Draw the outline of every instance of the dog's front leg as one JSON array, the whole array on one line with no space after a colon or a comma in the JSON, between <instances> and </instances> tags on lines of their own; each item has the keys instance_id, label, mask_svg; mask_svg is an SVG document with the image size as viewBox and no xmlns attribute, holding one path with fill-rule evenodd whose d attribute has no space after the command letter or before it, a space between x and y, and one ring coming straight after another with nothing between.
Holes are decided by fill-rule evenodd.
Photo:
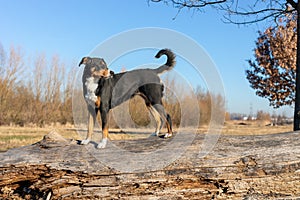
<instances>
[{"instance_id":1,"label":"dog's front leg","mask_svg":"<svg viewBox=\"0 0 300 200\"><path fill-rule=\"evenodd\" d=\"M97 148L105 148L107 144L108 140L108 113L109 111L108 106L103 106L101 103L101 112L102 128L102 139L98 145Z\"/></svg>"},{"instance_id":2,"label":"dog's front leg","mask_svg":"<svg viewBox=\"0 0 300 200\"><path fill-rule=\"evenodd\" d=\"M82 140L80 144L85 145L89 143L91 141L94 127L96 118L96 113L93 107L89 106L88 107L88 129L87 136L85 140Z\"/></svg>"}]
</instances>

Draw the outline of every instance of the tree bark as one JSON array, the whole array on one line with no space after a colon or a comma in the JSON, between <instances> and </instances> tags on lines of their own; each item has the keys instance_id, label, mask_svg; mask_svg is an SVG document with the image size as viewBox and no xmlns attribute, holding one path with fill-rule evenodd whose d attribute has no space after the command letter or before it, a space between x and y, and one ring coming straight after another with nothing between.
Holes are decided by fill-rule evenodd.
<instances>
[{"instance_id":1,"label":"tree bark","mask_svg":"<svg viewBox=\"0 0 300 200\"><path fill-rule=\"evenodd\" d=\"M221 136L213 151L203 158L198 155L205 135L197 134L191 145L187 147L186 152L177 160L163 168L151 171L124 173L105 165L90 154L89 149L91 148L118 161L124 159L123 155L119 155L110 150L112 144L126 150L138 153L148 152L168 144L171 141L154 137L145 139L125 141L111 141L107 149L95 149L95 144L92 143L86 146L79 145L74 141L65 139L56 133L46 136L44 140L32 145L13 149L0 154L0 199L152 199L269 199L300 198L300 142L299 138L300 132L292 132L288 133L259 136ZM175 146L169 151L175 151L179 147Z\"/></svg>"},{"instance_id":2,"label":"tree bark","mask_svg":"<svg viewBox=\"0 0 300 200\"><path fill-rule=\"evenodd\" d=\"M296 80L295 95L295 99L294 118L294 131L299 130L300 130L300 19L299 15L300 11L300 5L299 3L295 4L297 5L296 7L298 15L297 18L297 28L296 32L297 36L297 47L296 70L296 74L295 78Z\"/></svg>"}]
</instances>

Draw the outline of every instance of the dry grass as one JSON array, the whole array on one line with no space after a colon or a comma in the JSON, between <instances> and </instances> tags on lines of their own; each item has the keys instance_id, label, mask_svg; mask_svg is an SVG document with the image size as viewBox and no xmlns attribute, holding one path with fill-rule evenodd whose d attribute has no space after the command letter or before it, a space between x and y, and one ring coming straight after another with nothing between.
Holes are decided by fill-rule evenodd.
<instances>
[{"instance_id":1,"label":"dry grass","mask_svg":"<svg viewBox=\"0 0 300 200\"><path fill-rule=\"evenodd\" d=\"M55 130L65 137L65 138L69 138L78 139L78 135L75 130L62 128L48 128L26 127L18 127L4 126L0 126L0 151L4 151L8 149L16 147L23 146L35 143L43 139L43 136L50 132L50 131Z\"/></svg>"},{"instance_id":2,"label":"dry grass","mask_svg":"<svg viewBox=\"0 0 300 200\"><path fill-rule=\"evenodd\" d=\"M293 131L293 126L291 125L277 126L268 126L269 124L268 122L260 121L230 121L225 123L225 125L222 130L222 134L231 135L258 135L267 134L282 133L286 132Z\"/></svg>"},{"instance_id":3,"label":"dry grass","mask_svg":"<svg viewBox=\"0 0 300 200\"><path fill-rule=\"evenodd\" d=\"M76 129L69 127L49 127L45 128L29 127L22 127L0 126L0 151L5 151L8 149L21 146L28 145L35 143L43 139L43 136L50 132L50 131L54 130L61 134L63 137L77 140L84 139L86 132L84 129L76 131ZM226 123L222 130L222 134L231 135L256 135L278 133L287 132L292 131L292 125L282 126L267 126L262 122L253 122L231 121ZM149 137L152 130L140 130L129 129L124 132L120 130L114 129L116 130L110 130L110 140L122 140L135 139ZM97 129L93 137L93 140L100 141L101 136L100 132L101 131ZM204 126L199 128L198 133L206 133L208 126ZM132 134L127 134L129 132Z\"/></svg>"}]
</instances>

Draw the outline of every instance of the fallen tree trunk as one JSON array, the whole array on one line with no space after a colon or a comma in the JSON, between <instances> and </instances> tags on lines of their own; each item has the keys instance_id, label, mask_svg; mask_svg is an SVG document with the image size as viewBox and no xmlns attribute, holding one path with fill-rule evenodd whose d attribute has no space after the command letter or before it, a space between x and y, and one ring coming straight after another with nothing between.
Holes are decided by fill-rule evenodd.
<instances>
[{"instance_id":1,"label":"fallen tree trunk","mask_svg":"<svg viewBox=\"0 0 300 200\"><path fill-rule=\"evenodd\" d=\"M116 199L243 199L265 199L300 198L300 132L296 132L259 136L221 136L213 151L203 158L198 154L205 135L196 135L192 143L180 158L161 169L135 172L122 172L108 166L92 155L89 149L94 149L95 144L92 143L86 146L78 145L76 141L64 139L59 134L52 132L41 141L33 145L12 149L0 155L0 199ZM167 145L170 140L152 137L146 139L123 141L116 141L110 142L121 148L137 153L150 151L153 147ZM116 160L124 159L123 155L116 154L109 145L106 150L96 149L98 153Z\"/></svg>"}]
</instances>

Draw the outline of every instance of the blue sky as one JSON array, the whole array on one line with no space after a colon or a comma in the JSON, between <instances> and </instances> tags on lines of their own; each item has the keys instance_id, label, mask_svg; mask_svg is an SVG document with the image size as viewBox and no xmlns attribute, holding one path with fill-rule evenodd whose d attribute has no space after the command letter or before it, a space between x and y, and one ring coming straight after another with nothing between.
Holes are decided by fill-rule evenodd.
<instances>
[{"instance_id":1,"label":"blue sky","mask_svg":"<svg viewBox=\"0 0 300 200\"><path fill-rule=\"evenodd\" d=\"M221 21L222 13L208 8L203 12L196 12L183 9L174 20L178 10L170 5L152 3L148 4L146 0L139 0L121 1L115 0L105 1L89 0L85 1L71 0L57 0L45 1L29 0L23 1L17 0L1 1L0 9L0 42L7 51L11 45L20 46L26 54L31 56L41 52L49 56L56 54L64 61L68 63L76 62L89 53L99 44L116 34L133 29L148 27L156 27L170 29L181 33L193 39L208 53L215 64L223 80L226 95L227 109L230 112L250 113L250 103L254 113L261 109L272 113L273 109L268 106L267 100L256 96L254 91L250 88L245 76L245 70L248 66L246 60L253 57L253 50L258 30L267 27L264 23L257 25L239 27L232 24L225 24ZM283 110L287 115L292 116L292 108L286 107L276 111L280 114ZM128 64L133 57L128 56ZM121 57L125 61L127 56Z\"/></svg>"}]
</instances>

